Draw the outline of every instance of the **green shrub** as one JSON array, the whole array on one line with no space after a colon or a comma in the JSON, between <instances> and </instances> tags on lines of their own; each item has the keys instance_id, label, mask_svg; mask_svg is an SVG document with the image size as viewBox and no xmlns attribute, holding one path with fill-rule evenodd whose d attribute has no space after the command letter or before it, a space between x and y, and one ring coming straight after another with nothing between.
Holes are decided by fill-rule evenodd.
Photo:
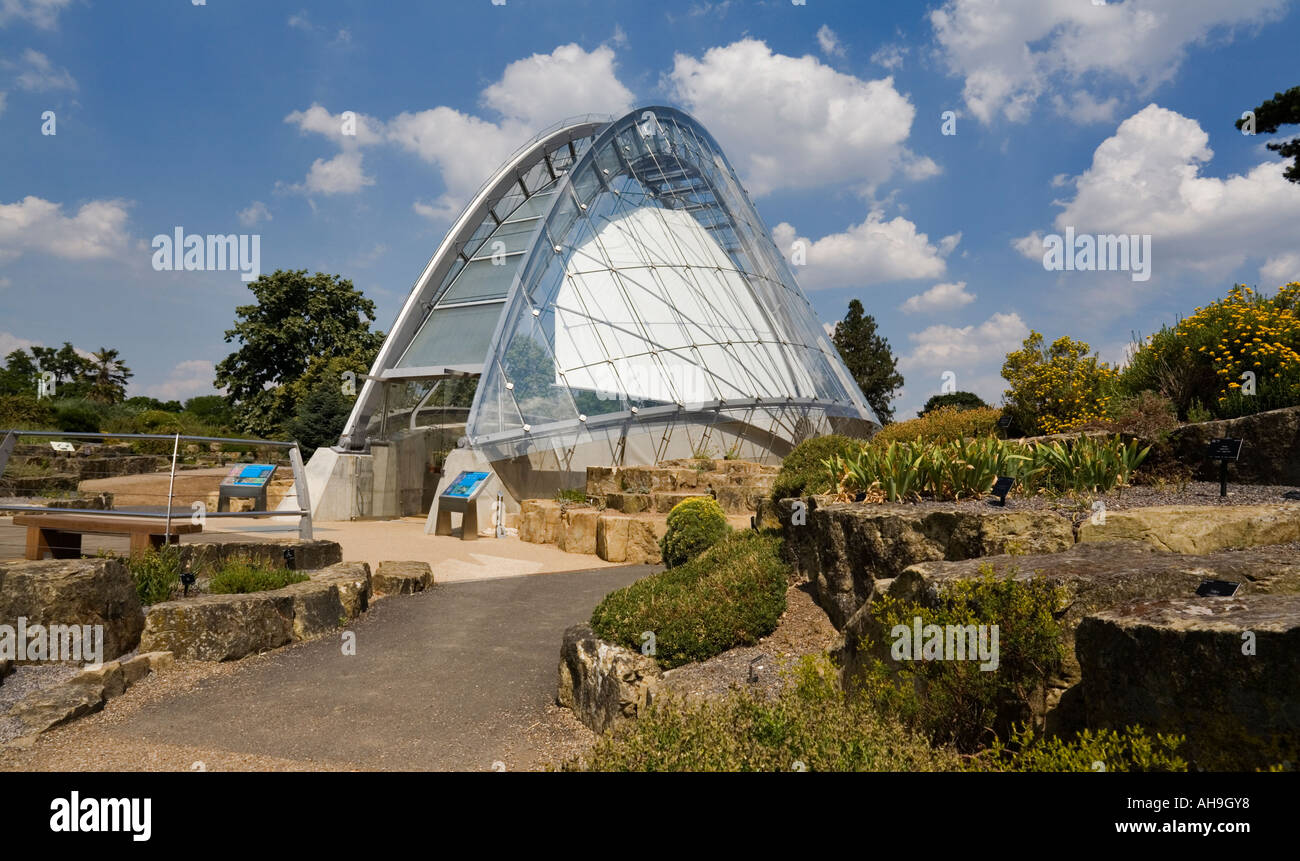
<instances>
[{"instance_id":1,"label":"green shrub","mask_svg":"<svg viewBox=\"0 0 1300 861\"><path fill-rule=\"evenodd\" d=\"M923 417L934 410L944 407L953 407L959 410L984 409L990 406L974 393L963 391L955 391L932 396L918 413L918 417Z\"/></svg>"},{"instance_id":2,"label":"green shrub","mask_svg":"<svg viewBox=\"0 0 1300 861\"><path fill-rule=\"evenodd\" d=\"M829 492L835 489L824 469L823 462L836 456L845 457L856 456L868 441L840 435L828 435L807 440L795 447L784 459L780 470L774 482L772 496L774 500Z\"/></svg>"},{"instance_id":3,"label":"green shrub","mask_svg":"<svg viewBox=\"0 0 1300 861\"><path fill-rule=\"evenodd\" d=\"M892 441L908 442L917 441L947 442L974 437L999 436L997 422L1001 415L1001 410L994 408L960 408L953 406L941 406L915 419L894 423L883 428L872 438L872 443L886 443Z\"/></svg>"},{"instance_id":4,"label":"green shrub","mask_svg":"<svg viewBox=\"0 0 1300 861\"><path fill-rule=\"evenodd\" d=\"M45 402L29 394L14 394L12 395L0 395L0 429L43 429L53 427L55 423L54 413Z\"/></svg>"},{"instance_id":5,"label":"green shrub","mask_svg":"<svg viewBox=\"0 0 1300 861\"><path fill-rule=\"evenodd\" d=\"M667 530L659 542L664 563L670 568L684 564L721 540L730 530L725 514L713 497L702 496L688 498L674 506L667 517Z\"/></svg>"},{"instance_id":6,"label":"green shrub","mask_svg":"<svg viewBox=\"0 0 1300 861\"><path fill-rule=\"evenodd\" d=\"M654 633L657 663L666 668L703 660L737 646L753 644L773 630L786 606L787 566L782 558L781 539L747 530L727 536L720 543L685 564L649 576L606 596L593 612L590 623L597 636L635 650L641 649L643 632Z\"/></svg>"},{"instance_id":7,"label":"green shrub","mask_svg":"<svg viewBox=\"0 0 1300 861\"><path fill-rule=\"evenodd\" d=\"M210 577L207 585L208 591L214 594L240 594L278 589L291 584L305 581L309 579L307 574L286 569L265 567L248 560L232 560L227 562L215 573Z\"/></svg>"},{"instance_id":8,"label":"green shrub","mask_svg":"<svg viewBox=\"0 0 1300 861\"><path fill-rule=\"evenodd\" d=\"M996 576L986 564L979 579L953 581L939 593L934 607L885 596L872 606L873 628L889 641L875 644L858 681L860 692L878 707L928 735L936 744L951 744L970 754L1010 734L1014 725L1030 720L1036 702L1045 707L1046 680L1057 671L1064 657L1060 625L1056 620L1067 599L1062 589L1041 578L1022 580ZM980 660L902 660L894 651L895 635L910 637L917 617L923 626L997 625L998 636L996 669L982 670Z\"/></svg>"},{"instance_id":9,"label":"green shrub","mask_svg":"<svg viewBox=\"0 0 1300 861\"><path fill-rule=\"evenodd\" d=\"M586 493L584 488L571 488L557 490L555 494L555 500L563 502L585 504L587 500Z\"/></svg>"},{"instance_id":10,"label":"green shrub","mask_svg":"<svg viewBox=\"0 0 1300 861\"><path fill-rule=\"evenodd\" d=\"M754 691L736 690L722 698L691 707L672 700L658 704L613 734L602 736L584 758L563 764L565 770L616 771L935 771L960 769L960 760L952 751L932 748L922 736L881 715L863 701L845 699L838 687L827 658L804 658L795 669L793 682L772 700Z\"/></svg>"},{"instance_id":11,"label":"green shrub","mask_svg":"<svg viewBox=\"0 0 1300 861\"><path fill-rule=\"evenodd\" d=\"M142 605L150 605L169 600L181 586L180 576L182 567L180 551L176 545L166 545L159 549L152 549L140 555L130 558L127 563Z\"/></svg>"},{"instance_id":12,"label":"green shrub","mask_svg":"<svg viewBox=\"0 0 1300 861\"><path fill-rule=\"evenodd\" d=\"M1038 736L1028 727L1017 728L1006 745L1000 739L968 761L968 769L975 771L1058 772L1186 772L1189 764L1176 754L1184 742L1184 737L1157 734L1151 739L1141 727L1131 726L1120 732L1112 730L1083 731L1071 739Z\"/></svg>"}]
</instances>

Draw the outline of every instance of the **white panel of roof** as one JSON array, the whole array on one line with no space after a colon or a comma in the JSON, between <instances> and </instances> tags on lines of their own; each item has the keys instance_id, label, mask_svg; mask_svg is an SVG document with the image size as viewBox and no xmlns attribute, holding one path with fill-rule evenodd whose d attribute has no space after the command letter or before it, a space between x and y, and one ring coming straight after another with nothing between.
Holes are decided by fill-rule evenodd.
<instances>
[{"instance_id":1,"label":"white panel of roof","mask_svg":"<svg viewBox=\"0 0 1300 861\"><path fill-rule=\"evenodd\" d=\"M767 318L730 258L691 214L677 210L643 207L603 224L596 236L570 254L565 281L555 300L555 354L557 369L571 388L623 393L630 398L698 403L723 398L751 397L816 396L812 381L800 364L788 361Z\"/></svg>"}]
</instances>

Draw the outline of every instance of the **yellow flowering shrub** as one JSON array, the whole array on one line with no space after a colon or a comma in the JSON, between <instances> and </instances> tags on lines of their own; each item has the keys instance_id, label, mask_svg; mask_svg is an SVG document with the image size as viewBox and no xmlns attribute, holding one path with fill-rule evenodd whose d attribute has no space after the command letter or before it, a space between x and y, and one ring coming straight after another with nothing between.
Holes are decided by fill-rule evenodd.
<instances>
[{"instance_id":1,"label":"yellow flowering shrub","mask_svg":"<svg viewBox=\"0 0 1300 861\"><path fill-rule=\"evenodd\" d=\"M1225 297L1199 309L1173 327L1165 327L1140 345L1123 376L1124 389L1134 393L1144 390L1161 391L1175 404L1182 418L1202 408L1214 417L1226 418L1300 404L1300 283L1292 282L1280 288L1276 294L1268 298L1243 285L1235 285Z\"/></svg>"},{"instance_id":2,"label":"yellow flowering shrub","mask_svg":"<svg viewBox=\"0 0 1300 861\"><path fill-rule=\"evenodd\" d=\"M1046 347L1041 333L1032 330L1020 349L1007 355L1001 374L1011 387L1005 392L1006 408L1018 427L1031 434L1048 434L1065 432L1087 423L1107 419L1118 379L1117 371L1099 360L1087 343L1064 337L1059 338Z\"/></svg>"}]
</instances>

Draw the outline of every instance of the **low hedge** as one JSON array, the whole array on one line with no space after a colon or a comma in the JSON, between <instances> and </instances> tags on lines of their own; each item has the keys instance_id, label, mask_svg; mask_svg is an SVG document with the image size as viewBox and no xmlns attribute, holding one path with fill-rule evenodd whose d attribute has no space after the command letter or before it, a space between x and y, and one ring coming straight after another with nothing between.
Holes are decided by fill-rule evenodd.
<instances>
[{"instance_id":1,"label":"low hedge","mask_svg":"<svg viewBox=\"0 0 1300 861\"><path fill-rule=\"evenodd\" d=\"M589 623L598 637L640 651L643 632L652 632L655 639L655 660L665 669L708 658L738 646L751 645L773 630L786 607L787 565L782 559L781 539L747 530L729 535L713 547L683 565L654 574L610 594L594 610Z\"/></svg>"}]
</instances>

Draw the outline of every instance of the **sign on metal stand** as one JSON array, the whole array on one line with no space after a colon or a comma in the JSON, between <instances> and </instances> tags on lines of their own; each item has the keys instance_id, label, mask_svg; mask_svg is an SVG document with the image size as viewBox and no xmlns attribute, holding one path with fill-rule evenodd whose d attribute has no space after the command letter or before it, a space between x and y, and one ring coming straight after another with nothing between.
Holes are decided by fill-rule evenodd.
<instances>
[{"instance_id":1,"label":"sign on metal stand","mask_svg":"<svg viewBox=\"0 0 1300 861\"><path fill-rule=\"evenodd\" d=\"M1228 462L1239 460L1243 440L1239 438L1221 438L1211 440L1208 446L1208 459L1220 461L1220 495L1222 499L1227 496L1227 476Z\"/></svg>"}]
</instances>

